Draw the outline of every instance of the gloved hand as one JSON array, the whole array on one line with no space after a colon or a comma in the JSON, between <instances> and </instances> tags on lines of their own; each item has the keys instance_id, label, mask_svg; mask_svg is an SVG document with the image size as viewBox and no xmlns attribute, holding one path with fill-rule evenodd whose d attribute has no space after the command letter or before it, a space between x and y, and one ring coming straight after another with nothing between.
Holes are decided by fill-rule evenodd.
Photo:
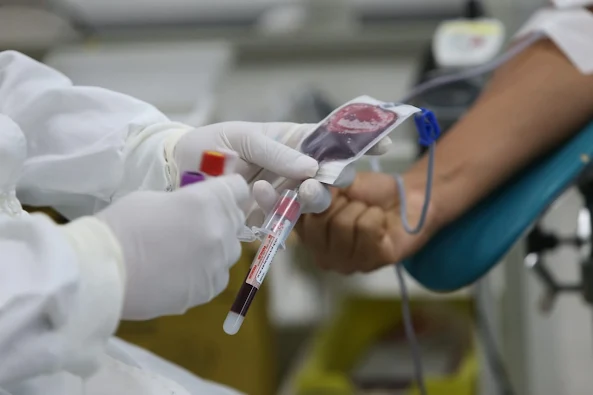
<instances>
[{"instance_id":1,"label":"gloved hand","mask_svg":"<svg viewBox=\"0 0 593 395\"><path fill-rule=\"evenodd\" d=\"M278 192L295 187L303 181L298 193L304 213L319 213L325 211L331 203L331 195L325 186L313 179L318 169L318 163L313 159L296 151L303 140L314 130L315 124L274 123L226 122L198 128L185 134L176 142L174 152L174 161L177 166L177 175L184 171L195 171L198 167L202 152L206 150L228 150L236 152L240 158L236 171L244 177L253 188L253 197L248 214L248 225L260 225L263 220L263 214L259 208L266 212L271 210L278 196ZM355 173L353 168L347 168L341 175L337 182L338 186L346 187L353 181ZM369 151L369 155L385 153L391 143L390 138L385 138Z\"/></svg>"},{"instance_id":2,"label":"gloved hand","mask_svg":"<svg viewBox=\"0 0 593 395\"><path fill-rule=\"evenodd\" d=\"M123 314L124 319L148 319L164 315L179 314L196 305L207 303L227 287L229 276L229 269L240 256L241 246L236 236L245 222L244 209L249 198L249 189L244 179L235 174L201 182L171 193L146 191L129 194L97 214L98 218L106 223L116 236L123 250L126 272L126 293Z\"/></svg>"}]
</instances>

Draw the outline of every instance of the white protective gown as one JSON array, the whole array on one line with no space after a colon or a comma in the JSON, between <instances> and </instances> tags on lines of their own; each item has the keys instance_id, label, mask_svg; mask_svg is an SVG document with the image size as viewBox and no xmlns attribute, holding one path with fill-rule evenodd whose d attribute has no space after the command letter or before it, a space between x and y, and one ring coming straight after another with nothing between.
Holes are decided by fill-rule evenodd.
<instances>
[{"instance_id":1,"label":"white protective gown","mask_svg":"<svg viewBox=\"0 0 593 395\"><path fill-rule=\"evenodd\" d=\"M152 106L124 95L93 87L75 87L63 75L19 53L8 51L0 54L0 274L0 395L7 395L183 395L192 394L231 395L237 392L200 379L186 371L143 350L112 337L120 317L123 295L123 279L120 247L107 226L92 218L82 219L60 228L45 216L24 213L16 196L25 204L57 207L70 218L94 213L117 197L138 189L167 190L171 184L162 153L165 139L188 130L188 126L171 122Z\"/></svg>"}]
</instances>

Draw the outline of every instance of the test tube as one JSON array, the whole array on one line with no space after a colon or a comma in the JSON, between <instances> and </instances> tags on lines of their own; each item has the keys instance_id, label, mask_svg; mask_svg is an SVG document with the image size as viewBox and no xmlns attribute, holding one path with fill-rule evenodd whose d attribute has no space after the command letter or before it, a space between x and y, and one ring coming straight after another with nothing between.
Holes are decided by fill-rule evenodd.
<instances>
[{"instance_id":1,"label":"test tube","mask_svg":"<svg viewBox=\"0 0 593 395\"><path fill-rule=\"evenodd\" d=\"M224 154L216 151L205 151L202 156L198 172L184 172L181 177L180 184L181 187L203 181L210 177L215 177L223 175L225 171L226 158Z\"/></svg>"},{"instance_id":2,"label":"test tube","mask_svg":"<svg viewBox=\"0 0 593 395\"><path fill-rule=\"evenodd\" d=\"M301 207L295 190L285 190L276 203L273 209L268 215L261 228L255 229L255 233L262 241L248 273L224 322L223 328L228 335L235 335L241 327L248 310L267 273L274 258L279 248L284 248L286 239L301 215Z\"/></svg>"}]
</instances>

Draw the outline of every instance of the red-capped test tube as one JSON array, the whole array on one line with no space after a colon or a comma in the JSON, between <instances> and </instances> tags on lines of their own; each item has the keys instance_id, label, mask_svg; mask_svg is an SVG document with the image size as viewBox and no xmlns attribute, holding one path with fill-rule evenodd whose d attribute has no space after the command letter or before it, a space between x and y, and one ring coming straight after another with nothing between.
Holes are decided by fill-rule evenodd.
<instances>
[{"instance_id":1,"label":"red-capped test tube","mask_svg":"<svg viewBox=\"0 0 593 395\"><path fill-rule=\"evenodd\" d=\"M203 181L209 177L215 177L223 175L225 172L226 158L224 154L216 151L205 151L202 155L199 170L198 172L184 172L181 177L180 184L181 187Z\"/></svg>"},{"instance_id":2,"label":"red-capped test tube","mask_svg":"<svg viewBox=\"0 0 593 395\"><path fill-rule=\"evenodd\" d=\"M250 306L266 275L279 248L284 248L286 240L301 215L301 205L298 200L297 191L293 190L285 190L280 197L264 222L261 228L255 230L256 235L260 238L262 242L252 264L244 282L224 322L223 329L228 335L235 335L241 327Z\"/></svg>"}]
</instances>

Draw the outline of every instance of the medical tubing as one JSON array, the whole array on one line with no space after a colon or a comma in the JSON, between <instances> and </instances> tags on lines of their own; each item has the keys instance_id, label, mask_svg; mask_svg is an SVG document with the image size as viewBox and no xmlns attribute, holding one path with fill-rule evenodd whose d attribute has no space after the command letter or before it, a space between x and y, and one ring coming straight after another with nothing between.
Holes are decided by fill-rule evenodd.
<instances>
[{"instance_id":1,"label":"medical tubing","mask_svg":"<svg viewBox=\"0 0 593 395\"><path fill-rule=\"evenodd\" d=\"M545 32L537 31L530 34L513 46L503 54L489 62L475 67L466 69L454 74L440 76L429 80L416 86L406 95L399 101L405 103L428 91L438 87L456 82L474 78L492 71L507 62L542 38L546 37Z\"/></svg>"},{"instance_id":2,"label":"medical tubing","mask_svg":"<svg viewBox=\"0 0 593 395\"><path fill-rule=\"evenodd\" d=\"M415 380L419 390L420 395L427 395L424 378L423 367L421 357L421 353L416 335L410 310L410 304L408 292L401 264L395 264L396 272L399 284L402 301L402 312L404 328L411 352L413 361L414 368Z\"/></svg>"},{"instance_id":3,"label":"medical tubing","mask_svg":"<svg viewBox=\"0 0 593 395\"><path fill-rule=\"evenodd\" d=\"M421 395L427 395L425 384L421 352L415 331L409 305L409 298L405 279L403 273L403 269L401 264L396 264L395 268L399 285L402 302L402 313L404 328L409 345L414 367L415 381ZM425 197L419 221L416 227L412 229L407 220L407 204L404 184L400 175L394 176L398 186L398 190L400 201L400 215L402 219L402 224L407 233L412 234L416 234L423 228L428 210L432 193L432 186L434 163L434 155L436 146L436 142L432 142L429 147L429 160L427 174L427 183L425 191Z\"/></svg>"},{"instance_id":4,"label":"medical tubing","mask_svg":"<svg viewBox=\"0 0 593 395\"><path fill-rule=\"evenodd\" d=\"M534 32L499 57L488 63L450 75L437 77L417 86L407 95L400 102L408 102L414 98L432 89L448 84L476 77L491 71L499 67L545 36L544 32ZM415 372L415 379L421 395L427 395L424 379L424 375L420 349L413 325L412 318L410 313L408 292L401 264L396 264L395 268L402 298L402 312L404 327L411 351ZM407 220L407 205L404 186L401 176L395 175L400 201L400 212L404 229L411 234L417 234L424 225L431 195L434 164L434 158L435 142L429 146L429 161L427 175L426 195L419 221L416 228L412 229ZM371 163L373 171L381 171L380 161L376 160Z\"/></svg>"},{"instance_id":5,"label":"medical tubing","mask_svg":"<svg viewBox=\"0 0 593 395\"><path fill-rule=\"evenodd\" d=\"M420 232L424 226L430 202L432 192L432 188L434 169L434 162L436 142L432 142L429 147L428 163L427 178L425 190L425 197L419 221L415 228L412 228L409 224L407 217L407 203L403 178L398 173L394 177L398 187L398 191L400 202L400 215L402 222L402 224L407 233L412 234L416 234Z\"/></svg>"}]
</instances>

